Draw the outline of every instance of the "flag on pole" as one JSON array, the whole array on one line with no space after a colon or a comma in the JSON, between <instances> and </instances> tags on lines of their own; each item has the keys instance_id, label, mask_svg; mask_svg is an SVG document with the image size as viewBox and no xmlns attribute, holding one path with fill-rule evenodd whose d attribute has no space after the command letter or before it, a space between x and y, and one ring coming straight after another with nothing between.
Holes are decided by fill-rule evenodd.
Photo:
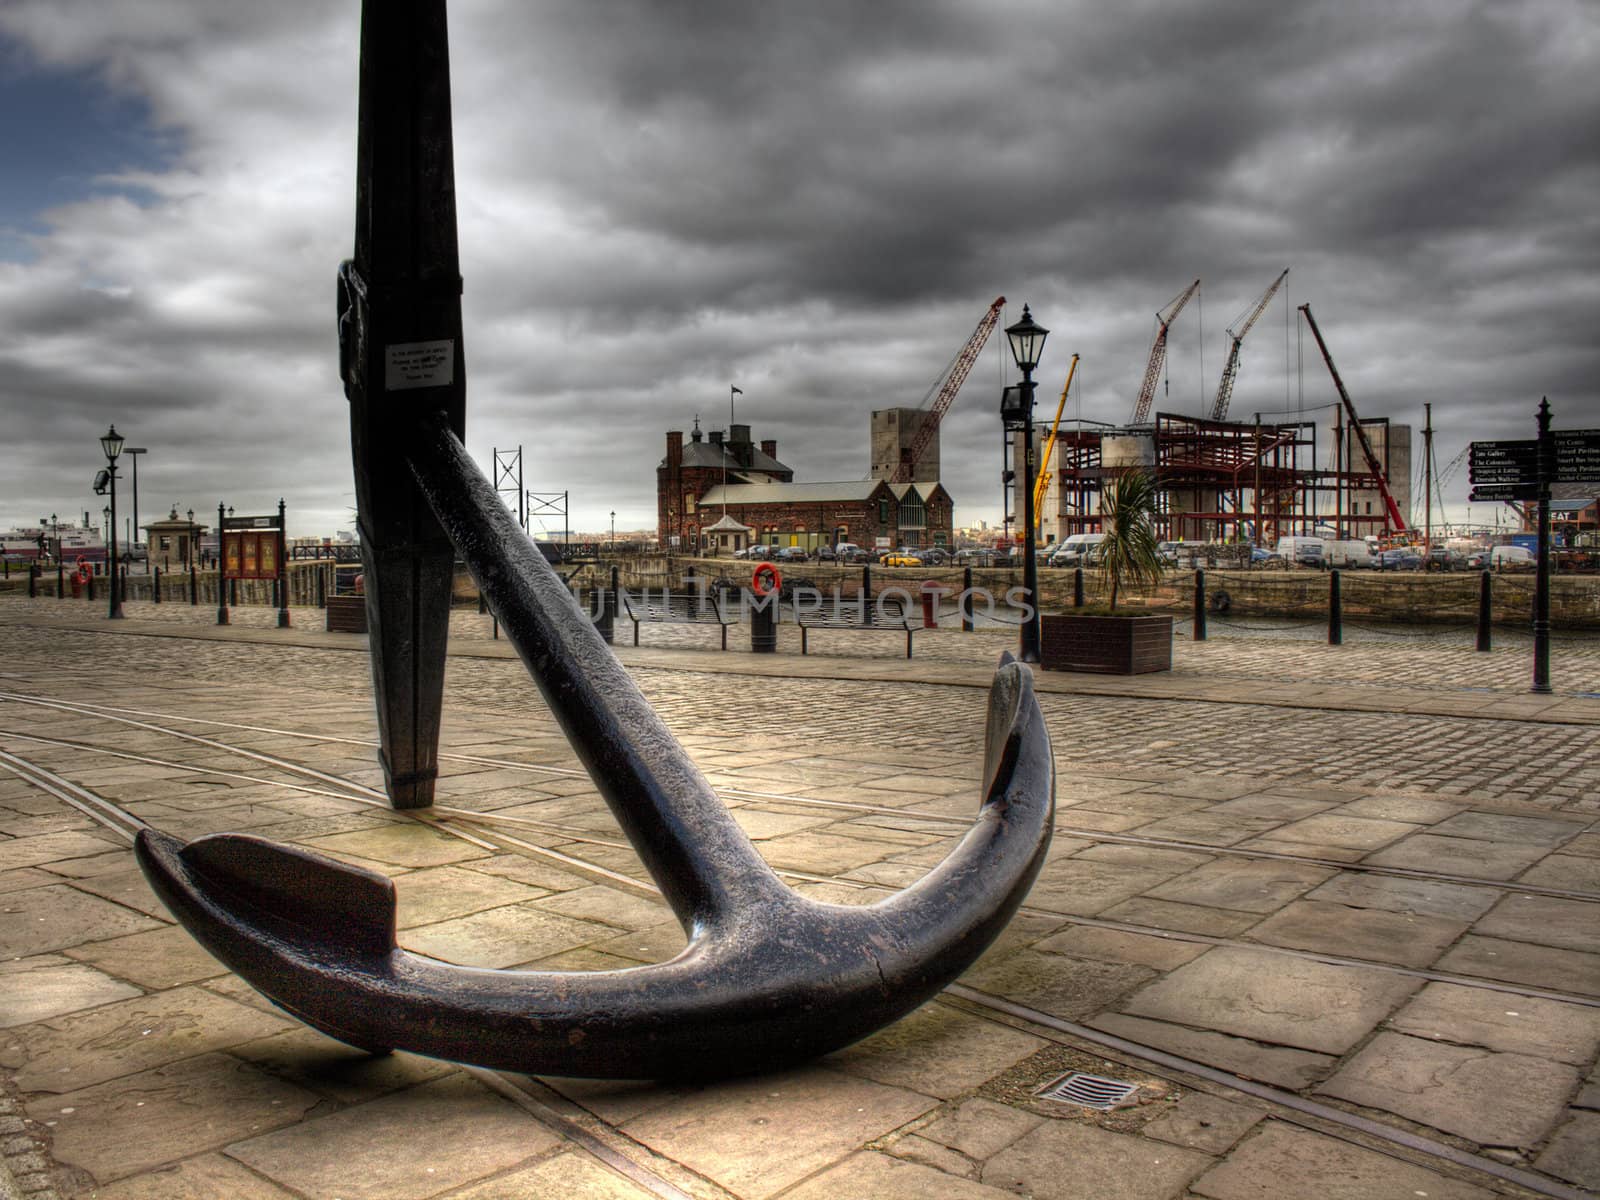
<instances>
[{"instance_id":1,"label":"flag on pole","mask_svg":"<svg viewBox=\"0 0 1600 1200\"><path fill-rule=\"evenodd\" d=\"M744 394L742 390L736 386L731 386L731 393L740 395Z\"/></svg>"}]
</instances>

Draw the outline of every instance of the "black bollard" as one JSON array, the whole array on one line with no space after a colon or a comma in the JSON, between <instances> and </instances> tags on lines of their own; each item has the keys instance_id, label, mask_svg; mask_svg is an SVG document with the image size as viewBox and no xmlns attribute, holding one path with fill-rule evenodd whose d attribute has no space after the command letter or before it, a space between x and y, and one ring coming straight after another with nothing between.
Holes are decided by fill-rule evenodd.
<instances>
[{"instance_id":1,"label":"black bollard","mask_svg":"<svg viewBox=\"0 0 1600 1200\"><path fill-rule=\"evenodd\" d=\"M606 601L608 608L610 622L614 630L617 616L621 608L619 589L619 568L613 565L610 569L609 586Z\"/></svg>"},{"instance_id":2,"label":"black bollard","mask_svg":"<svg viewBox=\"0 0 1600 1200\"><path fill-rule=\"evenodd\" d=\"M38 569L37 564L28 563L28 597L31 599L37 597L37 587Z\"/></svg>"},{"instance_id":3,"label":"black bollard","mask_svg":"<svg viewBox=\"0 0 1600 1200\"><path fill-rule=\"evenodd\" d=\"M961 600L962 630L969 633L974 631L972 587L972 567L964 567L963 576L963 594Z\"/></svg>"},{"instance_id":4,"label":"black bollard","mask_svg":"<svg viewBox=\"0 0 1600 1200\"><path fill-rule=\"evenodd\" d=\"M152 602L158 604L161 602L161 568L153 568L152 577Z\"/></svg>"},{"instance_id":5,"label":"black bollard","mask_svg":"<svg viewBox=\"0 0 1600 1200\"><path fill-rule=\"evenodd\" d=\"M699 598L696 586L696 577L694 566L691 564L686 567L683 578L683 584L687 592L686 601L686 611L691 619L698 618L700 612L699 605ZM666 598L666 607L670 610L670 593ZM637 626L635 632L637 634Z\"/></svg>"},{"instance_id":6,"label":"black bollard","mask_svg":"<svg viewBox=\"0 0 1600 1200\"><path fill-rule=\"evenodd\" d=\"M189 571L189 601L191 606L198 606L198 583L197 568L193 561L191 561Z\"/></svg>"},{"instance_id":7,"label":"black bollard","mask_svg":"<svg viewBox=\"0 0 1600 1200\"><path fill-rule=\"evenodd\" d=\"M597 588L591 592L591 599L596 611L595 625L603 640L608 645L613 644L614 630L614 610L607 589Z\"/></svg>"},{"instance_id":8,"label":"black bollard","mask_svg":"<svg viewBox=\"0 0 1600 1200\"><path fill-rule=\"evenodd\" d=\"M1336 568L1329 571L1329 610L1328 645L1342 645L1342 598L1340 573Z\"/></svg>"},{"instance_id":9,"label":"black bollard","mask_svg":"<svg viewBox=\"0 0 1600 1200\"><path fill-rule=\"evenodd\" d=\"M1206 618L1205 580L1204 569L1197 568L1194 573L1193 625L1192 640L1203 641L1207 639Z\"/></svg>"},{"instance_id":10,"label":"black bollard","mask_svg":"<svg viewBox=\"0 0 1600 1200\"><path fill-rule=\"evenodd\" d=\"M874 624L874 614L871 599L871 566L863 565L862 572L861 597L860 602L861 624L870 625Z\"/></svg>"},{"instance_id":11,"label":"black bollard","mask_svg":"<svg viewBox=\"0 0 1600 1200\"><path fill-rule=\"evenodd\" d=\"M58 561L57 568L57 590L56 597L59 599L65 597L64 576L64 564Z\"/></svg>"},{"instance_id":12,"label":"black bollard","mask_svg":"<svg viewBox=\"0 0 1600 1200\"><path fill-rule=\"evenodd\" d=\"M1481 571L1479 587L1476 644L1476 652L1491 652L1492 602L1492 572L1487 568Z\"/></svg>"},{"instance_id":13,"label":"black bollard","mask_svg":"<svg viewBox=\"0 0 1600 1200\"><path fill-rule=\"evenodd\" d=\"M1082 608L1085 604L1085 582L1084 571L1082 567L1074 567L1074 596L1073 603L1075 608Z\"/></svg>"},{"instance_id":14,"label":"black bollard","mask_svg":"<svg viewBox=\"0 0 1600 1200\"><path fill-rule=\"evenodd\" d=\"M780 604L775 590L766 597L757 597L750 611L751 653L775 653L777 648L777 610Z\"/></svg>"},{"instance_id":15,"label":"black bollard","mask_svg":"<svg viewBox=\"0 0 1600 1200\"><path fill-rule=\"evenodd\" d=\"M88 600L92 603L94 600L94 577L92 574L87 581L86 592Z\"/></svg>"}]
</instances>

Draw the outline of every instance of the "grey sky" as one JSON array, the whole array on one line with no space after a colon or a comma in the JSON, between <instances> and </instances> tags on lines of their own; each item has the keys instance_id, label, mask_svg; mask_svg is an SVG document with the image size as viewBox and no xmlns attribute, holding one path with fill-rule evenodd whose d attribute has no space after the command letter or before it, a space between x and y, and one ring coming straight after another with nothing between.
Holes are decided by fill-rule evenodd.
<instances>
[{"instance_id":1,"label":"grey sky","mask_svg":"<svg viewBox=\"0 0 1600 1200\"><path fill-rule=\"evenodd\" d=\"M1073 351L1083 355L1072 413L1113 422L1129 418L1159 308L1198 275L1205 289L1173 327L1164 410L1208 409L1225 356L1225 331L1286 265L1290 282L1247 341L1231 414L1322 407L1335 397L1313 342L1284 316L1309 299L1362 415L1417 422L1432 401L1441 463L1474 438L1530 436L1537 398L1548 393L1560 427L1600 426L1595 119L1600 112L1600 17L1585 3L993 4L476 3L451 10L470 448L485 465L492 446L524 445L527 486L571 493L578 528L651 526L664 430L726 423L729 383L743 388L739 412L806 481L865 475L868 410L919 401L997 294L1051 328L1039 395L1048 418ZM219 497L253 512L288 497L293 533L347 525L352 486L333 334L333 271L351 247L358 5L341 1L102 4L9 0L0 10L10 75L114 94L116 120L147 113L149 129L97 140L41 102L39 126L61 121L62 166L29 158L41 186L9 190L0 245L0 385L7 435L0 444L0 524L100 509L88 489L107 422L151 450L141 464L141 515L172 503L212 511ZM999 515L997 389L1012 373L995 338L945 422L942 462L962 522Z\"/></svg>"}]
</instances>

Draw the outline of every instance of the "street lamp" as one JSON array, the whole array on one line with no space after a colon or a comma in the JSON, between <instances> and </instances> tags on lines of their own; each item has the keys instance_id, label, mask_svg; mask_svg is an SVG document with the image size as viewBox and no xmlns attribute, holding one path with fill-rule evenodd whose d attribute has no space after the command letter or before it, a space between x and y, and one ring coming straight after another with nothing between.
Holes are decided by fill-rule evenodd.
<instances>
[{"instance_id":1,"label":"street lamp","mask_svg":"<svg viewBox=\"0 0 1600 1200\"><path fill-rule=\"evenodd\" d=\"M101 437L100 441L108 462L110 493L110 515L112 534L110 546L109 619L119 619L124 616L119 583L117 550L115 534L116 506L116 492L115 487L117 459L124 449L125 440L111 425L107 434Z\"/></svg>"},{"instance_id":2,"label":"street lamp","mask_svg":"<svg viewBox=\"0 0 1600 1200\"><path fill-rule=\"evenodd\" d=\"M186 547L186 568L193 570L196 537L194 523L194 512L192 508L187 510L187 518L189 526Z\"/></svg>"},{"instance_id":3,"label":"street lamp","mask_svg":"<svg viewBox=\"0 0 1600 1200\"><path fill-rule=\"evenodd\" d=\"M138 517L138 474L137 470L138 456L148 452L147 448L139 447L125 447L123 453L132 456L132 513L131 524L132 538L129 549L130 560L133 556L133 550L136 545L139 528ZM147 552L146 561L147 574L150 569L150 560Z\"/></svg>"},{"instance_id":4,"label":"street lamp","mask_svg":"<svg viewBox=\"0 0 1600 1200\"><path fill-rule=\"evenodd\" d=\"M1026 304L1022 319L1005 330L1016 363L1022 375L1022 383L1003 390L1001 405L1002 418L1008 429L1020 424L1024 437L1024 456L1022 476L1024 539L1024 586L1027 613L1020 632L1020 659L1025 663L1039 663L1041 636L1037 596L1037 574L1033 501L1034 458L1032 416L1035 386L1031 375L1039 361L1048 330L1035 323Z\"/></svg>"},{"instance_id":5,"label":"street lamp","mask_svg":"<svg viewBox=\"0 0 1600 1200\"><path fill-rule=\"evenodd\" d=\"M611 553L615 553L615 520L616 514L613 509L610 513L610 523Z\"/></svg>"}]
</instances>

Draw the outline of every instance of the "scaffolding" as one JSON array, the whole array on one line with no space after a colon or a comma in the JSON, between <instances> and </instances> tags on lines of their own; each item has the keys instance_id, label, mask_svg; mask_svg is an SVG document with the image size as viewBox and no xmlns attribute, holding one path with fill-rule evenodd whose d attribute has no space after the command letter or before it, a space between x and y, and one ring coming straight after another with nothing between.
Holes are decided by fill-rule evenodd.
<instances>
[{"instance_id":1,"label":"scaffolding","mask_svg":"<svg viewBox=\"0 0 1600 1200\"><path fill-rule=\"evenodd\" d=\"M1154 469L1160 488L1157 532L1165 541L1246 542L1272 547L1281 536L1331 530L1335 538L1360 538L1389 532L1386 513L1353 513L1352 493L1378 491L1378 481L1369 470L1352 470L1340 446L1333 469L1318 468L1318 426L1311 420L1269 424L1220 421L1160 412L1152 425L1065 429L1057 436L1058 518L1061 536L1101 530L1100 493L1105 481L1138 464ZM1118 439L1119 457L1106 465L1106 439ZM1388 428L1387 417L1362 421L1364 426ZM1389 439L1385 435L1382 468L1387 475ZM1139 462L1128 461L1127 446L1134 446Z\"/></svg>"}]
</instances>

